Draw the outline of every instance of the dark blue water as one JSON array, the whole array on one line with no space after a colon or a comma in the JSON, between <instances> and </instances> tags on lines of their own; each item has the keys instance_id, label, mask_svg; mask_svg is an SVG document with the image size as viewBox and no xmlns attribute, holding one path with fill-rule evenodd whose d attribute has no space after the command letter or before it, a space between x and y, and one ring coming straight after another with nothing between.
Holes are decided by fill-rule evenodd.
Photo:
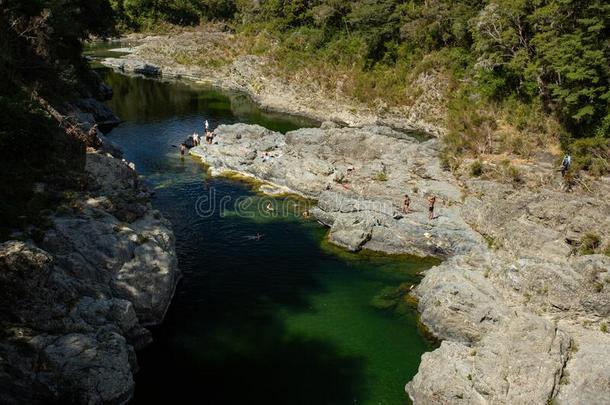
<instances>
[{"instance_id":1,"label":"dark blue water","mask_svg":"<svg viewBox=\"0 0 610 405\"><path fill-rule=\"evenodd\" d=\"M109 104L125 122L109 134L109 138L120 146L128 160L134 162L143 179L155 193L153 204L173 223L180 266L184 275L164 324L154 330L155 344L137 355L141 369L136 378L135 403L272 404L405 404L404 384L416 373L421 354L431 347L418 330L415 312L407 306L380 299L380 293L390 291L404 283L408 285L419 281L417 273L431 265L429 261L369 254L350 254L329 246L325 240L326 230L314 221L304 219L299 213L308 203L297 199L270 200L278 212L287 211L286 215L270 215L256 207L267 205L266 198L253 193L249 185L225 179L209 178L199 162L189 157L181 159L175 146L195 130L200 132L205 118L214 127L220 124L240 122L255 123L283 132L313 123L291 117L262 113L244 96L221 93L212 89L129 77L102 70L105 79L114 88L115 96ZM236 210L236 200L250 198L245 210ZM223 200L224 207L209 204ZM265 235L259 240L253 239L255 234ZM213 215L199 215L204 211Z\"/></svg>"}]
</instances>

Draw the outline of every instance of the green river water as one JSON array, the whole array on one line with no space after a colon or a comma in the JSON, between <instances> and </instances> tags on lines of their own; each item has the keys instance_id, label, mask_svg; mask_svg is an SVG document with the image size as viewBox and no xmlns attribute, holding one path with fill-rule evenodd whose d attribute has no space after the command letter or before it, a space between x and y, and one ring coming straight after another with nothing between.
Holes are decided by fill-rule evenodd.
<instances>
[{"instance_id":1,"label":"green river water","mask_svg":"<svg viewBox=\"0 0 610 405\"><path fill-rule=\"evenodd\" d=\"M297 208L307 202L288 198L272 200L254 193L250 185L227 179L209 178L199 162L189 157L181 159L175 146L194 130L201 132L203 120L208 119L211 126L239 122L254 123L283 132L316 123L293 117L261 112L246 96L222 92L206 87L127 76L99 69L106 82L114 88L114 98L108 104L125 122L106 135L123 150L126 159L134 162L145 183L155 192L153 203L174 226L179 263L184 275L163 325L153 329L155 343L138 354L140 369L136 376L135 403L268 404L403 404L408 402L403 386L416 374L421 355L433 347L418 330L416 312L405 304L396 305L383 297L402 284L410 285L419 282L419 273L432 265L433 261L402 257L392 257L367 253L351 254L329 245L325 239L327 230L314 221L302 219ZM268 200L275 204L277 214L272 216L257 208ZM247 208L239 210L237 204L247 198ZM259 240L251 238L258 233L265 235ZM224 202L212 207L209 201Z\"/></svg>"}]
</instances>

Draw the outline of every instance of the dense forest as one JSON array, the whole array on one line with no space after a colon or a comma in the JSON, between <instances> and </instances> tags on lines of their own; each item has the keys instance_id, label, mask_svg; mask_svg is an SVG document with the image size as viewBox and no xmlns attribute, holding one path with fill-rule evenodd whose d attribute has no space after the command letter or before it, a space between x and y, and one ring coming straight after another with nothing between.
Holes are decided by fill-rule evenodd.
<instances>
[{"instance_id":1,"label":"dense forest","mask_svg":"<svg viewBox=\"0 0 610 405\"><path fill-rule=\"evenodd\" d=\"M212 20L225 21L238 32L248 35L266 34L281 43L281 63L289 71L305 65L321 67L320 71L341 70L355 76L354 96L362 100L381 99L394 104L409 103L409 95L405 90L417 72L434 68L450 78L452 88L447 123L449 133L446 139L447 150L455 155L468 151L476 154L498 151L526 155L552 138L574 154L579 166L597 175L609 172L610 101L610 4L603 0L237 0L230 1L212 0L110 0L121 29L149 29L161 21L181 25L193 25ZM499 115L526 136L501 141L499 145L490 145L488 133Z\"/></svg>"}]
</instances>

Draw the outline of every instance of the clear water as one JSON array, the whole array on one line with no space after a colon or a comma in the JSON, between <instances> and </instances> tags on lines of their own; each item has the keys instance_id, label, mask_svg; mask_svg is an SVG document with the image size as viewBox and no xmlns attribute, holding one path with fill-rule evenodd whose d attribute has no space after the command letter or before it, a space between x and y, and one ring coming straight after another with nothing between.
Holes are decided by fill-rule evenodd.
<instances>
[{"instance_id":1,"label":"clear water","mask_svg":"<svg viewBox=\"0 0 610 405\"><path fill-rule=\"evenodd\" d=\"M325 240L326 230L314 221L304 219L294 207L307 204L300 200L272 200L252 192L249 185L235 181L209 178L199 162L189 157L181 159L175 146L195 130L201 132L203 119L208 119L211 126L239 122L255 123L283 132L313 123L291 117L263 113L245 97L175 82L169 83L120 75L106 70L100 70L116 95L109 104L125 122L109 134L109 138L120 146L128 160L134 162L143 179L155 193L153 204L173 223L180 265L184 275L164 324L154 330L154 344L138 354L140 370L136 377L135 403L270 404L400 404L408 402L403 387L416 373L421 354L432 347L419 332L415 312L400 304L399 310L380 309L371 302L384 289L419 282L418 273L432 265L430 261L370 254L351 254L330 246ZM217 201L228 199L224 210L205 217L198 215L202 210L202 195ZM256 207L267 205L267 200L275 206L277 214L284 207L295 214L269 215ZM251 198L246 214L238 215L235 204L236 198ZM265 235L259 241L250 237L258 233Z\"/></svg>"}]
</instances>

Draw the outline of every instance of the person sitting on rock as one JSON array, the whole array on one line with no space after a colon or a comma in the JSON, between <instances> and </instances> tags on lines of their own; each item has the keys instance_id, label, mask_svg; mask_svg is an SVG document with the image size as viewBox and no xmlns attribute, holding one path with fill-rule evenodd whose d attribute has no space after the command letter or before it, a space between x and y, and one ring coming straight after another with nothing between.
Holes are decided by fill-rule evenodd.
<instances>
[{"instance_id":1,"label":"person sitting on rock","mask_svg":"<svg viewBox=\"0 0 610 405\"><path fill-rule=\"evenodd\" d=\"M207 144L212 144L213 138L213 136L211 132L207 130L206 129L205 136L205 140Z\"/></svg>"},{"instance_id":2,"label":"person sitting on rock","mask_svg":"<svg viewBox=\"0 0 610 405\"><path fill-rule=\"evenodd\" d=\"M410 198L407 193L404 195L403 208L403 213L407 214L410 213Z\"/></svg>"},{"instance_id":3,"label":"person sitting on rock","mask_svg":"<svg viewBox=\"0 0 610 405\"><path fill-rule=\"evenodd\" d=\"M434 196L428 196L427 200L428 202L428 219L430 220L434 219L434 208L436 200L436 197Z\"/></svg>"},{"instance_id":4,"label":"person sitting on rock","mask_svg":"<svg viewBox=\"0 0 610 405\"><path fill-rule=\"evenodd\" d=\"M88 146L99 146L101 143L99 138L98 137L98 125L94 124L90 129L88 133Z\"/></svg>"}]
</instances>

